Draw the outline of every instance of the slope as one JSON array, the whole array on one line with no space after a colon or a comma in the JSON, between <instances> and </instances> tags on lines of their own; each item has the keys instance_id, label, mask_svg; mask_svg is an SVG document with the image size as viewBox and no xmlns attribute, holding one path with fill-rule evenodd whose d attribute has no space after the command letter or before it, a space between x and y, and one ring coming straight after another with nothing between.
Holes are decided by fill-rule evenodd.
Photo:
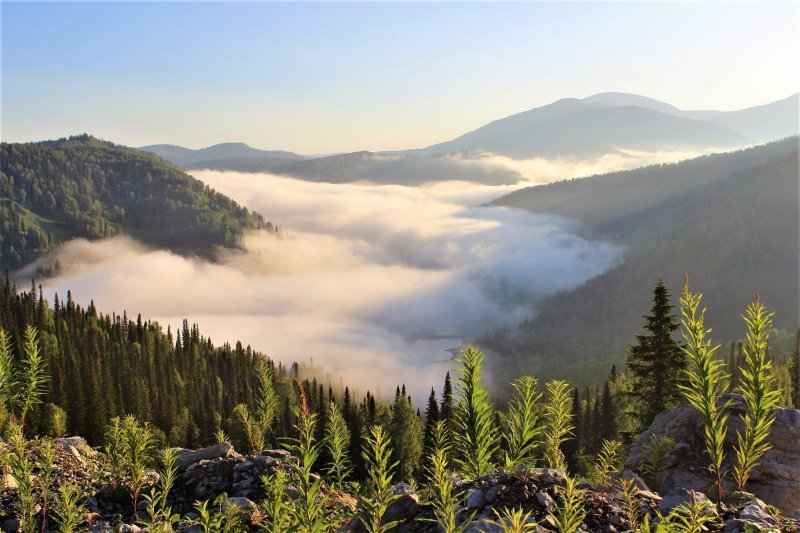
<instances>
[{"instance_id":1,"label":"slope","mask_svg":"<svg viewBox=\"0 0 800 533\"><path fill-rule=\"evenodd\" d=\"M270 151L253 148L244 143L223 143L200 149L191 149L180 146L164 144L145 146L138 149L153 153L179 166L186 166L212 162L222 160L235 160L255 158L264 158L289 160L301 160L305 157L289 151ZM213 168L211 167L202 167L194 166L194 168Z\"/></svg>"},{"instance_id":2,"label":"slope","mask_svg":"<svg viewBox=\"0 0 800 533\"><path fill-rule=\"evenodd\" d=\"M515 331L503 332L484 342L496 354L497 370L502 375L533 371L543 375L569 374L591 380L591 373L613 361L620 363L625 348L641 328L641 317L648 310L650 291L659 277L665 279L675 302L684 273L688 273L693 285L705 294L705 303L709 309L708 320L716 338L722 341L739 338L742 334L741 312L757 291L776 314L776 327L797 328L798 316L798 139L794 137L743 151L700 158L685 162L568 181L518 191L497 200L495 204L563 215L583 221L588 235L603 236L629 246L624 259L617 267L571 291L554 296L541 303L534 316Z\"/></svg>"},{"instance_id":3,"label":"slope","mask_svg":"<svg viewBox=\"0 0 800 533\"><path fill-rule=\"evenodd\" d=\"M513 184L522 180L522 176L517 172L510 169L481 164L480 159L470 159L465 156L394 154L384 154L362 151L301 161L272 168L271 172L310 181L334 183L343 183L361 181L384 184L417 185L430 182L457 180L488 184Z\"/></svg>"},{"instance_id":4,"label":"slope","mask_svg":"<svg viewBox=\"0 0 800 533\"><path fill-rule=\"evenodd\" d=\"M216 246L235 247L243 231L256 228L275 229L258 214L253 213L154 155L82 135L56 141L0 145L2 160L0 175L0 219L3 223L0 238L0 268L17 268L35 259L68 239L79 237L97 239L123 233L150 245L179 252L211 257Z\"/></svg>"},{"instance_id":5,"label":"slope","mask_svg":"<svg viewBox=\"0 0 800 533\"><path fill-rule=\"evenodd\" d=\"M640 96L620 93L602 93L582 100L565 99L493 122L450 141L430 146L420 151L424 153L482 150L519 159L537 157L594 157L620 149L635 150L678 150L741 146L751 142L747 137L725 126L692 118L670 105Z\"/></svg>"}]
</instances>

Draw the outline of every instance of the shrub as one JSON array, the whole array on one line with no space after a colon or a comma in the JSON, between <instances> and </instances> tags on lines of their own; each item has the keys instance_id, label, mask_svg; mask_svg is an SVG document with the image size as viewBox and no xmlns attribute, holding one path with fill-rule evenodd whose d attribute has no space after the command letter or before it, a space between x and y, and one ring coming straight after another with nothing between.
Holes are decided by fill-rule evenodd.
<instances>
[{"instance_id":1,"label":"shrub","mask_svg":"<svg viewBox=\"0 0 800 533\"><path fill-rule=\"evenodd\" d=\"M543 394L537 390L538 382L533 376L523 376L512 384L515 390L515 394L510 403L507 419L507 428L505 435L508 449L505 453L505 463L507 468L512 468L521 464L533 462L543 430L539 403Z\"/></svg>"},{"instance_id":2,"label":"shrub","mask_svg":"<svg viewBox=\"0 0 800 533\"><path fill-rule=\"evenodd\" d=\"M132 496L134 513L137 509L139 496L145 482L145 475L154 457L155 449L155 440L149 423L141 423L132 415L128 415L121 420L117 417L113 418L106 432L106 449L109 460L109 464L117 485L126 484Z\"/></svg>"},{"instance_id":3,"label":"shrub","mask_svg":"<svg viewBox=\"0 0 800 533\"><path fill-rule=\"evenodd\" d=\"M545 416L544 427L544 435L546 459L549 467L566 470L566 462L560 447L567 440L573 429L572 423L571 398L568 384L564 381L552 381L547 383L548 399L544 409Z\"/></svg>"},{"instance_id":4,"label":"shrub","mask_svg":"<svg viewBox=\"0 0 800 533\"><path fill-rule=\"evenodd\" d=\"M771 447L768 441L770 430L775 419L775 413L780 397L776 376L772 364L766 357L768 332L772 327L771 318L774 313L767 313L759 297L749 306L744 317L748 329L745 353L745 368L741 368L741 376L739 389L745 399L746 411L744 417L744 432L738 432L738 445L736 449L737 464L734 468L734 474L739 490L743 491L752 470L761 458Z\"/></svg>"},{"instance_id":5,"label":"shrub","mask_svg":"<svg viewBox=\"0 0 800 533\"><path fill-rule=\"evenodd\" d=\"M721 397L727 391L729 376L725 369L725 362L714 356L720 345L713 345L707 337L712 330L705 328L704 322L705 308L699 310L703 294L693 294L689 287L687 278L681 295L682 335L687 344L683 348L688 358L688 365L686 373L686 383L679 385L686 399L700 414L703 421L706 449L710 459L709 469L715 477L717 492L717 501L720 502L722 497L722 481L724 474L722 467L725 456L723 446L728 415L724 412L730 406L730 402L722 402Z\"/></svg>"},{"instance_id":6,"label":"shrub","mask_svg":"<svg viewBox=\"0 0 800 533\"><path fill-rule=\"evenodd\" d=\"M454 436L460 469L467 477L477 477L486 473L493 469L494 465L492 458L499 446L498 434L493 422L493 412L488 393L482 382L482 368L484 356L480 351L472 347L467 347L458 360L461 366L457 383L458 401L455 411L455 420L456 432Z\"/></svg>"}]
</instances>

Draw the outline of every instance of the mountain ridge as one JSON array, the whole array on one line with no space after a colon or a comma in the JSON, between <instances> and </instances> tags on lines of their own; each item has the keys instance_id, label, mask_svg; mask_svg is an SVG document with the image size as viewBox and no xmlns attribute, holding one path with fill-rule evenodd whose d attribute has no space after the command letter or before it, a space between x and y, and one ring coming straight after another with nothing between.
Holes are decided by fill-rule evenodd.
<instances>
[{"instance_id":1,"label":"mountain ridge","mask_svg":"<svg viewBox=\"0 0 800 533\"><path fill-rule=\"evenodd\" d=\"M184 254L193 254L212 259L216 246L236 248L243 231L260 228L276 232L275 227L260 215L243 207L155 155L85 135L35 143L2 143L2 171L0 175L0 216L3 231L0 237L0 267L14 269L29 263L70 239L82 237L91 240L125 233L146 244Z\"/></svg>"}]
</instances>

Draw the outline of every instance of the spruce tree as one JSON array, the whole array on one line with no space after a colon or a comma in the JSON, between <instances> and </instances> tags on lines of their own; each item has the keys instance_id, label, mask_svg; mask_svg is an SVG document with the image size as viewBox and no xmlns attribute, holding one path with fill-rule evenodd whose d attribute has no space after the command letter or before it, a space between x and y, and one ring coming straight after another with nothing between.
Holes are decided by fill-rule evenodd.
<instances>
[{"instance_id":1,"label":"spruce tree","mask_svg":"<svg viewBox=\"0 0 800 533\"><path fill-rule=\"evenodd\" d=\"M633 398L635 407L633 414L638 423L637 431L645 429L657 414L680 403L681 397L678 386L686 365L686 358L680 346L673 340L672 334L680 327L672 311L669 294L662 280L658 280L653 292L653 303L650 314L645 316L644 334L637 335L637 343L629 347L626 353L626 364L632 380L632 386L629 393Z\"/></svg>"},{"instance_id":2,"label":"spruce tree","mask_svg":"<svg viewBox=\"0 0 800 533\"><path fill-rule=\"evenodd\" d=\"M439 407L436 398L435 391L432 387L425 413L425 424L423 438L423 445L422 458L428 457L432 453L435 442L436 428L439 421Z\"/></svg>"},{"instance_id":3,"label":"spruce tree","mask_svg":"<svg viewBox=\"0 0 800 533\"><path fill-rule=\"evenodd\" d=\"M447 372L444 383L441 403L439 413L439 419L446 423L446 429L452 430L453 404L453 390L450 376L450 372Z\"/></svg>"}]
</instances>

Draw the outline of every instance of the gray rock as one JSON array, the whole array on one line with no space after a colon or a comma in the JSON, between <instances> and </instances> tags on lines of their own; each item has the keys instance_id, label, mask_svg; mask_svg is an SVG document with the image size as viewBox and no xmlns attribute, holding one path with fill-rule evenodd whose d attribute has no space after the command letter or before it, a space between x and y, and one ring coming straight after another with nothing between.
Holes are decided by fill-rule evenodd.
<instances>
[{"instance_id":1,"label":"gray rock","mask_svg":"<svg viewBox=\"0 0 800 533\"><path fill-rule=\"evenodd\" d=\"M7 490L14 490L18 488L18 483L16 479L12 474L8 473L2 475L2 483L0 483L0 488Z\"/></svg>"},{"instance_id":2,"label":"gray rock","mask_svg":"<svg viewBox=\"0 0 800 533\"><path fill-rule=\"evenodd\" d=\"M177 459L176 460L176 467L180 470L185 470L192 464L213 459L239 456L235 451L232 445L228 443L220 443L212 446L195 450L190 450L180 449L176 450Z\"/></svg>"},{"instance_id":3,"label":"gray rock","mask_svg":"<svg viewBox=\"0 0 800 533\"><path fill-rule=\"evenodd\" d=\"M234 505L246 511L252 511L257 509L257 504L251 500L245 497L230 497L226 500L228 505Z\"/></svg>"},{"instance_id":4,"label":"gray rock","mask_svg":"<svg viewBox=\"0 0 800 533\"><path fill-rule=\"evenodd\" d=\"M58 439L54 439L54 444L67 452L72 453L78 452L78 457L82 456L93 456L96 452L90 447L85 439L79 436L73 436Z\"/></svg>"},{"instance_id":5,"label":"gray rock","mask_svg":"<svg viewBox=\"0 0 800 533\"><path fill-rule=\"evenodd\" d=\"M464 533L502 533L502 528L488 519L484 518L471 521L464 530Z\"/></svg>"},{"instance_id":6,"label":"gray rock","mask_svg":"<svg viewBox=\"0 0 800 533\"><path fill-rule=\"evenodd\" d=\"M280 449L274 450L266 450L261 453L262 457L263 456L269 457L277 459L287 460L291 458L290 452Z\"/></svg>"},{"instance_id":7,"label":"gray rock","mask_svg":"<svg viewBox=\"0 0 800 533\"><path fill-rule=\"evenodd\" d=\"M666 515L668 513L674 508L684 504L691 504L693 496L691 491L684 488L678 487L673 489L663 496L658 505L658 509L661 513ZM703 493L698 492L694 492L694 500L696 503L711 502Z\"/></svg>"},{"instance_id":8,"label":"gray rock","mask_svg":"<svg viewBox=\"0 0 800 533\"><path fill-rule=\"evenodd\" d=\"M392 494L401 496L389 506L383 516L383 522L404 521L415 516L420 510L419 498L414 491L412 487L404 483L400 483L394 487Z\"/></svg>"},{"instance_id":9,"label":"gray rock","mask_svg":"<svg viewBox=\"0 0 800 533\"><path fill-rule=\"evenodd\" d=\"M739 511L739 518L747 522L757 525L764 530L775 526L776 522L773 516L768 511L764 502L758 499L754 499Z\"/></svg>"},{"instance_id":10,"label":"gray rock","mask_svg":"<svg viewBox=\"0 0 800 533\"><path fill-rule=\"evenodd\" d=\"M611 477L614 480L629 480L633 481L634 486L640 491L651 491L647 485L642 479L642 478L635 473L629 469L624 469L617 473L613 473Z\"/></svg>"},{"instance_id":11,"label":"gray rock","mask_svg":"<svg viewBox=\"0 0 800 533\"><path fill-rule=\"evenodd\" d=\"M109 532L116 531L114 527L111 523L107 522L100 522L92 527L91 533L98 533ZM125 533L137 533L141 532L141 528L135 525L131 524L127 524L123 523L118 531Z\"/></svg>"},{"instance_id":12,"label":"gray rock","mask_svg":"<svg viewBox=\"0 0 800 533\"><path fill-rule=\"evenodd\" d=\"M485 504L485 499L483 493L480 489L472 489L467 492L464 502L464 505L468 508L472 509L476 509L481 507Z\"/></svg>"},{"instance_id":13,"label":"gray rock","mask_svg":"<svg viewBox=\"0 0 800 533\"><path fill-rule=\"evenodd\" d=\"M89 512L96 512L99 510L98 503L97 499L93 497L88 497L84 499L84 504L86 508Z\"/></svg>"},{"instance_id":14,"label":"gray rock","mask_svg":"<svg viewBox=\"0 0 800 533\"><path fill-rule=\"evenodd\" d=\"M640 435L626 461L626 468L637 471L644 460L644 450L652 434L672 437L677 443L674 462L669 465L661 487L664 492L676 487L692 488L709 494L715 491L714 480L705 468L709 462L705 453L703 424L699 414L688 404L660 413L648 429ZM778 508L785 513L791 513L800 508L800 410L778 408L770 434L769 441L772 447L762 458L753 471L746 489L765 502ZM743 428L742 416L746 410L743 399L739 394L728 394L723 399L734 402L730 410L725 445L729 450L737 441L737 432ZM729 475L723 483L724 491L730 493L735 490L733 478ZM735 465L735 454L729 453L722 469L730 470Z\"/></svg>"},{"instance_id":15,"label":"gray rock","mask_svg":"<svg viewBox=\"0 0 800 533\"><path fill-rule=\"evenodd\" d=\"M566 482L566 473L562 470L546 468L532 468L530 471L533 476L548 484L562 484Z\"/></svg>"},{"instance_id":16,"label":"gray rock","mask_svg":"<svg viewBox=\"0 0 800 533\"><path fill-rule=\"evenodd\" d=\"M20 519L16 518L12 518L4 521L2 525L2 531L9 533L16 533L20 528L21 523Z\"/></svg>"},{"instance_id":17,"label":"gray rock","mask_svg":"<svg viewBox=\"0 0 800 533\"><path fill-rule=\"evenodd\" d=\"M485 494L485 498L487 502L491 503L497 500L498 497L503 493L504 489L503 485L496 484L487 490Z\"/></svg>"},{"instance_id":18,"label":"gray rock","mask_svg":"<svg viewBox=\"0 0 800 533\"><path fill-rule=\"evenodd\" d=\"M552 509L555 505L555 503L551 496L548 493L541 491L534 493L540 505L544 507L548 510Z\"/></svg>"}]
</instances>

